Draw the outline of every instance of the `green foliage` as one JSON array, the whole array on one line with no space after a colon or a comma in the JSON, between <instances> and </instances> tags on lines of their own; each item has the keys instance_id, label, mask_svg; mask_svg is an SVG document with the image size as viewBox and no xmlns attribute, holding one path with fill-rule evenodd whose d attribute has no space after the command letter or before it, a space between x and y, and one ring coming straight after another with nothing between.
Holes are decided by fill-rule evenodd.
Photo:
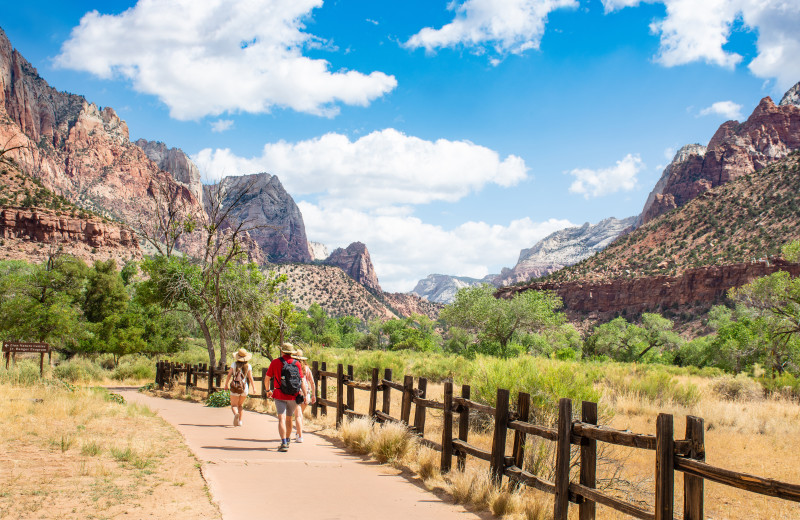
<instances>
[{"instance_id":1,"label":"green foliage","mask_svg":"<svg viewBox=\"0 0 800 520\"><path fill-rule=\"evenodd\" d=\"M111 259L105 262L97 260L89 274L84 299L84 314L89 321L95 323L100 322L112 315L123 312L127 306L129 298L122 278L118 272L115 260Z\"/></svg>"},{"instance_id":2,"label":"green foliage","mask_svg":"<svg viewBox=\"0 0 800 520\"><path fill-rule=\"evenodd\" d=\"M495 353L507 358L515 352L508 350L512 340L519 334L525 332L540 332L560 326L566 321L565 314L556 312L562 305L561 299L552 293L540 291L523 291L516 294L510 299L494 298L495 289L488 284L462 289L457 293L454 302L443 309L439 318L448 325L468 330L476 334L480 351Z\"/></svg>"},{"instance_id":3,"label":"green foliage","mask_svg":"<svg viewBox=\"0 0 800 520\"><path fill-rule=\"evenodd\" d=\"M619 371L607 372L604 378L604 383L618 394L632 395L639 399L647 400L658 405L664 405L671 402L685 406L691 406L700 401L700 391L694 384L680 384L667 372L648 367L648 369L640 370L630 370L624 374Z\"/></svg>"},{"instance_id":4,"label":"green foliage","mask_svg":"<svg viewBox=\"0 0 800 520\"><path fill-rule=\"evenodd\" d=\"M656 314L644 313L642 317L642 325L628 323L624 318L620 317L596 327L586 341L584 348L584 354L591 357L606 356L617 361L627 362L638 361L670 361L669 357L663 359L666 354L671 355L682 346L683 341L676 333L672 332L673 322Z\"/></svg>"},{"instance_id":5,"label":"green foliage","mask_svg":"<svg viewBox=\"0 0 800 520\"><path fill-rule=\"evenodd\" d=\"M54 377L72 383L81 383L98 381L104 379L105 372L100 366L88 359L77 356L54 367L53 372Z\"/></svg>"},{"instance_id":6,"label":"green foliage","mask_svg":"<svg viewBox=\"0 0 800 520\"><path fill-rule=\"evenodd\" d=\"M225 407L230 406L230 392L227 390L223 390L215 392L208 397L205 402L205 405L209 407Z\"/></svg>"}]
</instances>

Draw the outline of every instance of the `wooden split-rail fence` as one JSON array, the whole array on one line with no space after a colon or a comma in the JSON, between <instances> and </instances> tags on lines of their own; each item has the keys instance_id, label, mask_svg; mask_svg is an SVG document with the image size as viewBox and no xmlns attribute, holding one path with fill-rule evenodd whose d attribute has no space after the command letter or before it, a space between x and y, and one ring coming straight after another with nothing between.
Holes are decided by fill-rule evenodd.
<instances>
[{"instance_id":1,"label":"wooden split-rail fence","mask_svg":"<svg viewBox=\"0 0 800 520\"><path fill-rule=\"evenodd\" d=\"M326 363L313 362L312 367L318 398L312 409L313 416L335 410L337 427L348 417L367 417L379 422L400 422L418 436L421 443L441 453L440 468L444 474L450 471L455 457L458 469L464 469L468 455L488 462L491 477L498 486L505 476L518 485L524 485L554 495L554 520L567 520L570 503L578 506L580 520L594 520L598 503L633 517L648 520L674 519L675 471L684 472L683 519L702 520L704 516L704 481L707 480L746 491L800 503L800 486L771 479L716 467L705 463L704 423L702 418L687 415L684 439L675 439L672 414L658 414L655 435L635 433L598 425L597 403L582 401L580 420L574 420L571 399L560 399L556 427L530 423L530 394L520 392L513 408L508 390L498 388L495 407L472 401L470 385L462 385L460 396L454 395L453 381L445 381L443 401L426 399L428 379L418 378L415 386L413 376L405 375L402 382L392 380L392 369L386 369L381 378L379 369L373 368L369 382L355 381L353 366L338 364L336 372L328 371ZM655 451L655 503L653 511L625 501L596 488L597 441L619 446ZM213 369L205 365L190 366L158 362L156 382L159 386L180 383L212 393L220 389L221 379L230 367ZM523 469L525 444L528 434L554 442L556 451L554 481L550 482ZM474 412L493 417L493 438L491 452L469 443L470 414ZM424 438L427 409L439 410L444 414L440 443ZM355 390L367 391L369 398L366 414L355 411ZM578 445L578 482L570 479L571 449ZM398 418L391 415L391 390L403 393ZM251 397L266 398L268 387L265 368L255 381L262 381L261 393L250 393ZM328 398L328 387L331 380L336 386L335 401ZM514 436L510 455L506 453L509 434ZM198 377L207 378L207 385L201 388L197 386Z\"/></svg>"}]
</instances>

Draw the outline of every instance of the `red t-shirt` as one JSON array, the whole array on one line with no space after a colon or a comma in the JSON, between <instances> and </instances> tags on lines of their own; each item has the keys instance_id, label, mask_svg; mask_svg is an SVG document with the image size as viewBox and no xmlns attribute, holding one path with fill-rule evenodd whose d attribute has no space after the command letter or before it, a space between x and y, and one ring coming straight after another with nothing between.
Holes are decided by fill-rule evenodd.
<instances>
[{"instance_id":1,"label":"red t-shirt","mask_svg":"<svg viewBox=\"0 0 800 520\"><path fill-rule=\"evenodd\" d=\"M275 358L270 364L268 368L267 375L268 377L273 379L274 385L274 389L273 398L281 400L295 400L296 394L291 395L283 393L280 389L281 375L283 364L280 358ZM290 354L283 354L282 358L288 362L286 363L295 363L301 371L301 377L302 375L302 370L299 363L292 358Z\"/></svg>"}]
</instances>

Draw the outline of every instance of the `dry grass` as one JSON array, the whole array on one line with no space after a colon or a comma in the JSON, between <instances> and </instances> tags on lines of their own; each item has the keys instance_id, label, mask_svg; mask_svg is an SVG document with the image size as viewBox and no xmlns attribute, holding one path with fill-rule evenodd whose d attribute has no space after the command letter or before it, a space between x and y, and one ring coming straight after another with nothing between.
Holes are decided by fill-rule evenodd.
<instances>
[{"instance_id":1,"label":"dry grass","mask_svg":"<svg viewBox=\"0 0 800 520\"><path fill-rule=\"evenodd\" d=\"M53 386L11 386L3 383L0 387L0 518L30 519L95 518L114 518L127 514L134 518L172 518L177 515L203 519L220 517L211 503L195 460L183 443L178 433L146 408L107 401L102 391L78 388L73 392Z\"/></svg>"}]
</instances>

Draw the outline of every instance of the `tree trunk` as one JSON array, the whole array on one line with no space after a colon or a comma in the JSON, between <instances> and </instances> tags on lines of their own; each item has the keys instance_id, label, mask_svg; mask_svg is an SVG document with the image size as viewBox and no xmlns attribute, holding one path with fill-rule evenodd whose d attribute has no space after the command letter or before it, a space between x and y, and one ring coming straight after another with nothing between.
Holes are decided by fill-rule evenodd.
<instances>
[{"instance_id":1,"label":"tree trunk","mask_svg":"<svg viewBox=\"0 0 800 520\"><path fill-rule=\"evenodd\" d=\"M202 332L205 339L209 356L209 366L216 367L216 354L211 335L207 325L200 317L194 316Z\"/></svg>"}]
</instances>

